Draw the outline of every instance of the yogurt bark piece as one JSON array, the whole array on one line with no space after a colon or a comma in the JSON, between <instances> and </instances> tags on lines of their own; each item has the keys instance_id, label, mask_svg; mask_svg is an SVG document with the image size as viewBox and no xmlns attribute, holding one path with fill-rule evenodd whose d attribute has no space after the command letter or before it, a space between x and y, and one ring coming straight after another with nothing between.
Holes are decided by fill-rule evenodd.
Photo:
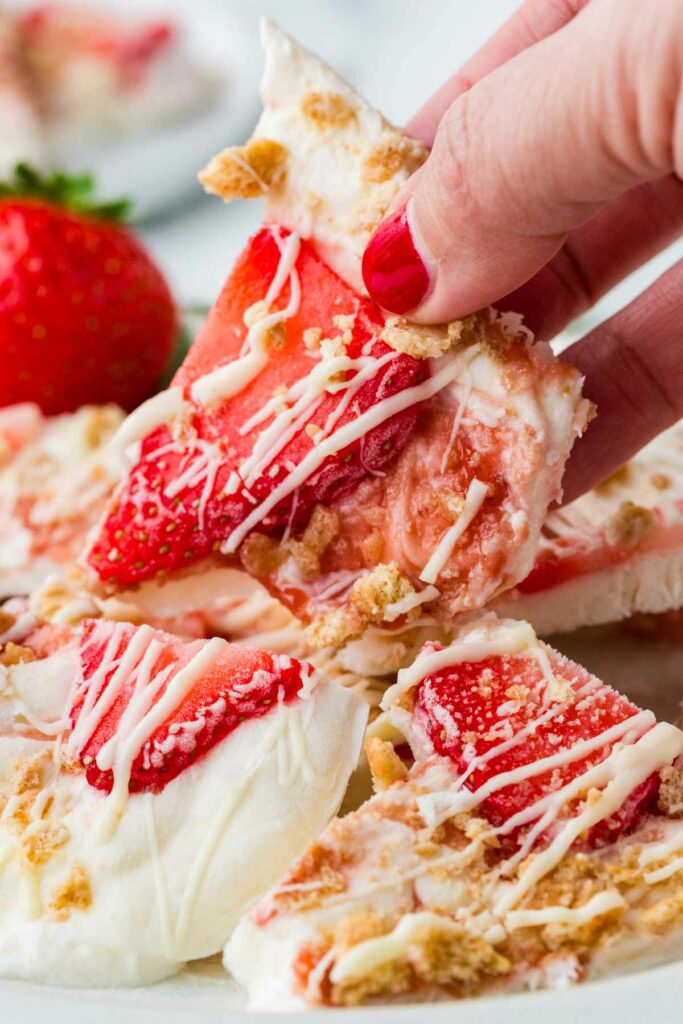
<instances>
[{"instance_id":1,"label":"yogurt bark piece","mask_svg":"<svg viewBox=\"0 0 683 1024\"><path fill-rule=\"evenodd\" d=\"M678 956L683 945L683 775L683 732L642 710L537 639L529 625L486 616L463 626L449 648L429 643L383 699L389 721L407 737L415 763L409 769L392 745L374 736L367 745L378 794L351 816L335 820L268 895L240 922L226 949L225 966L247 987L253 1008L277 1008L463 997L493 992L563 986L624 969L626 965Z\"/></svg>"},{"instance_id":2,"label":"yogurt bark piece","mask_svg":"<svg viewBox=\"0 0 683 1024\"><path fill-rule=\"evenodd\" d=\"M498 613L528 619L541 634L572 631L578 627L620 620L636 613L671 612L683 606L683 426L679 424L662 434L602 484L564 508L550 513L545 520L535 564L529 576L493 604Z\"/></svg>"},{"instance_id":3,"label":"yogurt bark piece","mask_svg":"<svg viewBox=\"0 0 683 1024\"><path fill-rule=\"evenodd\" d=\"M132 453L131 469L86 557L102 588L112 591L218 564L240 564L301 617L315 622L312 633L319 646L338 645L371 623L399 620L424 608L445 620L484 603L528 574L547 505L558 495L564 462L588 412L576 370L555 361L546 346L535 344L517 318L487 310L465 321L424 329L383 313L362 294L339 253L351 254L355 267L367 236L423 153L387 123L331 71L273 27L266 28L265 112L248 146L224 152L204 174L205 182L228 197L266 191L267 225L249 242L170 389L141 408L123 426L118 441Z\"/></svg>"},{"instance_id":4,"label":"yogurt bark piece","mask_svg":"<svg viewBox=\"0 0 683 1024\"><path fill-rule=\"evenodd\" d=\"M338 807L359 752L368 709L355 694L327 682L316 669L288 656L244 649L218 639L186 643L150 627L90 620L76 628L33 625L28 617L2 636L0 716L0 975L56 984L106 986L150 983L177 972L185 962L219 951L240 915L321 830Z\"/></svg>"}]
</instances>

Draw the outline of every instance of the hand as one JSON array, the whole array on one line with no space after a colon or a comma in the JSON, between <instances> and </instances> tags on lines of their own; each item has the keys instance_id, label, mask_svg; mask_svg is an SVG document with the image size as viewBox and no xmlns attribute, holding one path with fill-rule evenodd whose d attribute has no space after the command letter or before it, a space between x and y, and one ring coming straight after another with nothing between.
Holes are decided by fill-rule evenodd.
<instances>
[{"instance_id":1,"label":"hand","mask_svg":"<svg viewBox=\"0 0 683 1024\"><path fill-rule=\"evenodd\" d=\"M421 322L440 322L460 317L488 304L520 312L539 337L549 339L615 284L681 234L683 223L683 7L682 0L527 0L497 34L426 105L408 126L408 131L434 147L428 161L406 184L394 209L369 242L363 265L366 287L378 304ZM605 477L651 438L683 416L683 262L679 262L641 296L562 355L587 375L585 393L598 404L599 416L576 447L565 476L565 500L570 500Z\"/></svg>"}]
</instances>

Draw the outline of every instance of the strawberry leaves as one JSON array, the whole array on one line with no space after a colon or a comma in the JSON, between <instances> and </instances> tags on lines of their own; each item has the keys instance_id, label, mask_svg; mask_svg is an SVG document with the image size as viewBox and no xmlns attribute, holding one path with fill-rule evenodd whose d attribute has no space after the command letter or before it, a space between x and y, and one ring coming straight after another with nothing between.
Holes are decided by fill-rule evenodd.
<instances>
[{"instance_id":1,"label":"strawberry leaves","mask_svg":"<svg viewBox=\"0 0 683 1024\"><path fill-rule=\"evenodd\" d=\"M0 182L0 198L32 198L41 199L76 213L106 222L123 223L129 221L132 205L129 200L123 198L106 202L98 202L95 197L95 179L91 174L71 175L58 171L48 175L42 173L28 164L23 162L16 165L13 178L9 181Z\"/></svg>"}]
</instances>

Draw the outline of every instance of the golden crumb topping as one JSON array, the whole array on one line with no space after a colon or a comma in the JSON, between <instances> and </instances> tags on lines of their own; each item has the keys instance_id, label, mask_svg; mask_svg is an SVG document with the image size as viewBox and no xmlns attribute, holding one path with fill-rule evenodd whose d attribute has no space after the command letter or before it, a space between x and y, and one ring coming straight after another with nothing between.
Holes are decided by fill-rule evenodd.
<instances>
[{"instance_id":1,"label":"golden crumb topping","mask_svg":"<svg viewBox=\"0 0 683 1024\"><path fill-rule=\"evenodd\" d=\"M683 812L683 768L676 766L668 766L660 771L661 782L658 799L658 806L661 811L671 817L680 816Z\"/></svg>"},{"instance_id":2,"label":"golden crumb topping","mask_svg":"<svg viewBox=\"0 0 683 1024\"><path fill-rule=\"evenodd\" d=\"M114 433L124 418L122 411L118 406L112 405L91 406L81 411L85 414L83 424L83 432L84 440L88 448L94 451L100 448Z\"/></svg>"},{"instance_id":3,"label":"golden crumb topping","mask_svg":"<svg viewBox=\"0 0 683 1024\"><path fill-rule=\"evenodd\" d=\"M278 542L267 536L258 532L252 532L244 541L239 549L240 561L247 572L257 577L266 577L276 572L286 557L286 551Z\"/></svg>"},{"instance_id":4,"label":"golden crumb topping","mask_svg":"<svg viewBox=\"0 0 683 1024\"><path fill-rule=\"evenodd\" d=\"M243 315L243 321L246 327L250 329L270 315L272 311L268 304L263 300L258 300L246 309ZM280 322L270 327L267 331L264 341L266 348L280 349L284 347L286 336L284 324Z\"/></svg>"},{"instance_id":5,"label":"golden crumb topping","mask_svg":"<svg viewBox=\"0 0 683 1024\"><path fill-rule=\"evenodd\" d=\"M52 857L54 853L68 842L70 834L67 828L62 825L51 827L45 824L39 829L26 834L22 838L22 846L24 854L28 862L36 866L45 864Z\"/></svg>"},{"instance_id":6,"label":"golden crumb topping","mask_svg":"<svg viewBox=\"0 0 683 1024\"><path fill-rule=\"evenodd\" d=\"M389 316L381 333L381 339L397 351L408 354L418 359L437 358L456 346L474 343L480 339L477 318L473 316L445 325L432 326L415 324L397 316Z\"/></svg>"},{"instance_id":7,"label":"golden crumb topping","mask_svg":"<svg viewBox=\"0 0 683 1024\"><path fill-rule=\"evenodd\" d=\"M384 137L380 140L364 160L361 172L362 180L372 184L381 184L389 180L404 169L407 174L412 174L424 161L424 151L414 140L407 138L399 132L387 132Z\"/></svg>"},{"instance_id":8,"label":"golden crumb topping","mask_svg":"<svg viewBox=\"0 0 683 1024\"><path fill-rule=\"evenodd\" d=\"M371 772L374 791L379 792L384 791L397 782L405 780L408 774L408 769L396 752L393 746L389 741L383 740L378 737L369 737L365 744L365 752Z\"/></svg>"},{"instance_id":9,"label":"golden crumb topping","mask_svg":"<svg viewBox=\"0 0 683 1024\"><path fill-rule=\"evenodd\" d=\"M0 610L0 634L5 634L13 627L16 621L16 617L1 609Z\"/></svg>"},{"instance_id":10,"label":"golden crumb topping","mask_svg":"<svg viewBox=\"0 0 683 1024\"><path fill-rule=\"evenodd\" d=\"M334 510L320 504L315 506L310 520L300 540L290 539L286 545L302 575L308 578L314 578L320 575L321 570L320 559L329 545L339 533L340 527L339 514Z\"/></svg>"},{"instance_id":11,"label":"golden crumb topping","mask_svg":"<svg viewBox=\"0 0 683 1024\"><path fill-rule=\"evenodd\" d=\"M354 583L349 594L348 604L314 620L308 630L309 639L314 648L337 647L349 640L361 635L367 624L383 622L386 607L414 593L413 585L395 562L376 566L373 570L362 575Z\"/></svg>"},{"instance_id":12,"label":"golden crumb topping","mask_svg":"<svg viewBox=\"0 0 683 1024\"><path fill-rule=\"evenodd\" d=\"M256 198L268 191L270 187L281 182L286 174L288 155L287 149L279 142L265 138L254 138L245 146L227 148L213 158L199 175L199 180L208 193L219 195L227 202L237 198Z\"/></svg>"},{"instance_id":13,"label":"golden crumb topping","mask_svg":"<svg viewBox=\"0 0 683 1024\"><path fill-rule=\"evenodd\" d=\"M50 903L50 908L55 914L58 920L62 921L67 919L73 910L86 911L92 906L92 892L88 877L84 869L78 865L73 868L68 880L57 888Z\"/></svg>"},{"instance_id":14,"label":"golden crumb topping","mask_svg":"<svg viewBox=\"0 0 683 1024\"><path fill-rule=\"evenodd\" d=\"M377 566L374 570L360 577L353 585L350 595L350 602L368 622L382 621L386 607L401 600L415 592L413 585L395 562Z\"/></svg>"},{"instance_id":15,"label":"golden crumb topping","mask_svg":"<svg viewBox=\"0 0 683 1024\"><path fill-rule=\"evenodd\" d=\"M332 128L338 128L347 126L356 120L356 110L341 94L333 92L319 92L315 91L307 94L302 100L301 109L304 116L322 131Z\"/></svg>"},{"instance_id":16,"label":"golden crumb topping","mask_svg":"<svg viewBox=\"0 0 683 1024\"><path fill-rule=\"evenodd\" d=\"M31 791L37 791L42 785L42 765L44 758L42 755L28 760L23 760L17 763L14 768L13 789L14 794L18 796Z\"/></svg>"},{"instance_id":17,"label":"golden crumb topping","mask_svg":"<svg viewBox=\"0 0 683 1024\"><path fill-rule=\"evenodd\" d=\"M609 544L622 547L631 548L638 546L644 541L657 524L656 516L652 510L638 506L631 501L624 501L610 518L605 527L605 535Z\"/></svg>"},{"instance_id":18,"label":"golden crumb topping","mask_svg":"<svg viewBox=\"0 0 683 1024\"><path fill-rule=\"evenodd\" d=\"M10 667L22 663L30 662L35 660L35 653L28 647L9 641L5 645L2 653L0 656L0 663L7 667Z\"/></svg>"},{"instance_id":19,"label":"golden crumb topping","mask_svg":"<svg viewBox=\"0 0 683 1024\"><path fill-rule=\"evenodd\" d=\"M321 327L310 327L303 330L302 338L304 345L309 351L319 351L323 333Z\"/></svg>"},{"instance_id":20,"label":"golden crumb topping","mask_svg":"<svg viewBox=\"0 0 683 1024\"><path fill-rule=\"evenodd\" d=\"M313 650L319 650L330 647L339 647L348 640L358 637L362 634L364 627L363 619L356 609L346 606L335 609L326 615L314 619L308 628L307 633L310 644Z\"/></svg>"},{"instance_id":21,"label":"golden crumb topping","mask_svg":"<svg viewBox=\"0 0 683 1024\"><path fill-rule=\"evenodd\" d=\"M646 910L643 915L644 922L648 928L655 932L664 932L683 917L683 892L674 895L665 897Z\"/></svg>"}]
</instances>

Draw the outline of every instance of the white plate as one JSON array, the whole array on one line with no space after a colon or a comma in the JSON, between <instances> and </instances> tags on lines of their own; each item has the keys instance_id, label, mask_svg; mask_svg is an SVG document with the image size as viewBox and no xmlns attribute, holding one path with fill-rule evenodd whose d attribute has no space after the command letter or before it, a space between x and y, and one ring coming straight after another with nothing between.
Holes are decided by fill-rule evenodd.
<instances>
[{"instance_id":1,"label":"white plate","mask_svg":"<svg viewBox=\"0 0 683 1024\"><path fill-rule=\"evenodd\" d=\"M177 979L147 989L91 992L40 989L27 985L6 983L0 986L0 1005L3 1021L27 1024L88 1024L105 1019L108 1024L183 1024L190 1021L206 1024L264 1024L271 1022L297 1021L303 1024L327 1024L339 1020L346 1024L509 1024L520 1021L526 1024L602 1024L680 1024L683 983L683 964L675 964L638 974L612 979L561 992L544 992L497 998L412 1006L282 1014L251 1013L241 1009L241 997L229 983L201 973L189 972Z\"/></svg>"},{"instance_id":2,"label":"white plate","mask_svg":"<svg viewBox=\"0 0 683 1024\"><path fill-rule=\"evenodd\" d=\"M0 1022L29 1024L87 1024L106 1019L107 1024L182 1024L191 1020L205 1024L264 1024L268 1021L296 1021L305 1024L327 1024L338 1019L347 1024L509 1024L520 1021L526 1024L579 1024L682 1024L683 962L660 966L560 992L544 992L428 1005L321 1012L310 1011L284 1015L246 1012L241 991L224 973L217 959L197 964L178 977L158 985L139 989L95 991L62 990L20 983L0 982ZM636 635L615 625L595 628L551 640L554 645L638 702L652 708L661 719L676 720L683 695L683 643L674 644Z\"/></svg>"},{"instance_id":3,"label":"white plate","mask_svg":"<svg viewBox=\"0 0 683 1024\"><path fill-rule=\"evenodd\" d=\"M126 13L172 18L180 25L189 51L222 79L218 94L211 104L186 119L146 134L139 133L66 153L61 162L66 169L75 172L91 172L96 175L99 195L106 198L128 197L133 200L135 218L146 218L168 210L194 194L198 195L196 172L217 150L249 137L260 108L258 89L262 64L256 18L246 19L229 0L135 0L125 0ZM82 4L106 10L116 6L113 0L78 0ZM34 0L10 0L10 6L20 9L31 4Z\"/></svg>"}]
</instances>

